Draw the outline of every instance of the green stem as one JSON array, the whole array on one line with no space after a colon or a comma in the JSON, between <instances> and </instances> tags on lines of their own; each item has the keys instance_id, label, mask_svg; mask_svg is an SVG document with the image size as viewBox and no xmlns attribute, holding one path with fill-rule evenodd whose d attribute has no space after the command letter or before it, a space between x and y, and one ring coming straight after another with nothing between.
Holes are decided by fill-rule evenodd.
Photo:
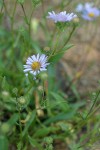
<instances>
[{"instance_id":1,"label":"green stem","mask_svg":"<svg viewBox=\"0 0 100 150\"><path fill-rule=\"evenodd\" d=\"M11 30L13 33L13 30L14 18L15 13L17 4L17 0L16 0L13 11L11 19Z\"/></svg>"},{"instance_id":2,"label":"green stem","mask_svg":"<svg viewBox=\"0 0 100 150\"><path fill-rule=\"evenodd\" d=\"M3 3L5 11L8 17L11 19L11 16L10 16L8 11L4 0L3 1Z\"/></svg>"},{"instance_id":3,"label":"green stem","mask_svg":"<svg viewBox=\"0 0 100 150\"><path fill-rule=\"evenodd\" d=\"M21 144L21 150L23 148L23 144L22 135L22 130L21 117L20 108L18 108L19 117L19 121L20 133L20 141L19 141Z\"/></svg>"},{"instance_id":4,"label":"green stem","mask_svg":"<svg viewBox=\"0 0 100 150\"><path fill-rule=\"evenodd\" d=\"M27 18L27 17L23 4L20 4L22 8L25 18L27 24L29 27L29 22Z\"/></svg>"},{"instance_id":5,"label":"green stem","mask_svg":"<svg viewBox=\"0 0 100 150\"><path fill-rule=\"evenodd\" d=\"M21 149L23 144L22 139L22 130L21 117L20 108L17 103L17 108L19 116L19 124L20 132L19 143L21 143ZM18 98L16 94L16 100L17 102L17 98Z\"/></svg>"},{"instance_id":6,"label":"green stem","mask_svg":"<svg viewBox=\"0 0 100 150\"><path fill-rule=\"evenodd\" d=\"M66 45L69 41L71 39L72 35L74 32L76 28L76 26L74 26L68 38L61 49L66 46Z\"/></svg>"},{"instance_id":7,"label":"green stem","mask_svg":"<svg viewBox=\"0 0 100 150\"><path fill-rule=\"evenodd\" d=\"M29 34L31 37L31 23L32 15L34 11L34 7L33 6L32 10L29 21Z\"/></svg>"},{"instance_id":8,"label":"green stem","mask_svg":"<svg viewBox=\"0 0 100 150\"><path fill-rule=\"evenodd\" d=\"M31 49L31 23L32 15L34 11L34 7L33 6L31 13L29 20L29 25L28 23L29 29L29 46Z\"/></svg>"},{"instance_id":9,"label":"green stem","mask_svg":"<svg viewBox=\"0 0 100 150\"><path fill-rule=\"evenodd\" d=\"M34 84L30 85L30 86L26 92L26 94L32 89L33 85Z\"/></svg>"},{"instance_id":10,"label":"green stem","mask_svg":"<svg viewBox=\"0 0 100 150\"><path fill-rule=\"evenodd\" d=\"M3 3L1 7L0 13L2 13L3 9L4 1L1 3Z\"/></svg>"},{"instance_id":11,"label":"green stem","mask_svg":"<svg viewBox=\"0 0 100 150\"><path fill-rule=\"evenodd\" d=\"M57 47L59 42L60 36L60 30L59 30L57 35L57 39L55 44L54 47L53 49L52 47L53 50L48 58L49 61L50 57L52 57L56 52Z\"/></svg>"},{"instance_id":12,"label":"green stem","mask_svg":"<svg viewBox=\"0 0 100 150\"><path fill-rule=\"evenodd\" d=\"M20 108L18 108L19 117L19 121L20 131L20 137L22 140L22 128L21 121L21 117Z\"/></svg>"},{"instance_id":13,"label":"green stem","mask_svg":"<svg viewBox=\"0 0 100 150\"><path fill-rule=\"evenodd\" d=\"M100 91L98 91L98 92L92 105L86 117L84 118L87 119L88 117L91 113L91 112L93 109L97 101L98 97L100 93Z\"/></svg>"}]
</instances>

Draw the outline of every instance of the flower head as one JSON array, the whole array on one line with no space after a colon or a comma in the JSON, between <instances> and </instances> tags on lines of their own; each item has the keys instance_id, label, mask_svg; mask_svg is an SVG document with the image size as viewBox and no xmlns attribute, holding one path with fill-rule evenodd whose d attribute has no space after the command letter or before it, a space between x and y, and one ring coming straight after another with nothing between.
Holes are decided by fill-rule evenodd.
<instances>
[{"instance_id":1,"label":"flower head","mask_svg":"<svg viewBox=\"0 0 100 150\"><path fill-rule=\"evenodd\" d=\"M85 9L82 14L83 19L91 21L97 18L100 14L100 12L98 8L94 7L89 8L89 7Z\"/></svg>"},{"instance_id":2,"label":"flower head","mask_svg":"<svg viewBox=\"0 0 100 150\"><path fill-rule=\"evenodd\" d=\"M44 54L41 55L41 57L38 53L37 55L34 55L28 58L26 62L26 65L24 65L24 71L27 77L28 73L28 72L35 76L41 72L42 71L48 70L45 68L50 64L48 63L47 62L47 56Z\"/></svg>"},{"instance_id":3,"label":"flower head","mask_svg":"<svg viewBox=\"0 0 100 150\"><path fill-rule=\"evenodd\" d=\"M83 4L78 4L77 8L76 6L76 11L81 13L82 18L86 20L92 21L93 20L100 15L100 10L98 8L94 7L94 4L92 3L87 3Z\"/></svg>"},{"instance_id":4,"label":"flower head","mask_svg":"<svg viewBox=\"0 0 100 150\"><path fill-rule=\"evenodd\" d=\"M61 12L56 14L53 10L52 12L48 12L49 16L46 17L54 21L55 23L60 22L69 22L75 18L77 17L77 15L73 13L68 13L67 15L66 11Z\"/></svg>"}]
</instances>

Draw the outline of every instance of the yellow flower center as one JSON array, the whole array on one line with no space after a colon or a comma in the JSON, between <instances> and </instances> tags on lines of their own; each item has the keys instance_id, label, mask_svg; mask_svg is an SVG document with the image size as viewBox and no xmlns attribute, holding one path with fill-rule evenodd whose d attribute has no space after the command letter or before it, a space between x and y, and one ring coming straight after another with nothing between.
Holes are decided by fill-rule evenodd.
<instances>
[{"instance_id":1,"label":"yellow flower center","mask_svg":"<svg viewBox=\"0 0 100 150\"><path fill-rule=\"evenodd\" d=\"M33 62L31 66L34 71L35 69L35 71L40 69L41 65L40 62Z\"/></svg>"},{"instance_id":2,"label":"yellow flower center","mask_svg":"<svg viewBox=\"0 0 100 150\"><path fill-rule=\"evenodd\" d=\"M95 15L95 14L91 12L92 13L87 14L90 16L88 17L94 17Z\"/></svg>"}]
</instances>

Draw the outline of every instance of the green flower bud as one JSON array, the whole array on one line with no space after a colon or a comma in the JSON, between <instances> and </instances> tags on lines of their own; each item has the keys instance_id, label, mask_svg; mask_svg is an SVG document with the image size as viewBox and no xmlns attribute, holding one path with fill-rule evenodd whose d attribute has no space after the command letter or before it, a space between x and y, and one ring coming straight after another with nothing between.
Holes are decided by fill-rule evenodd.
<instances>
[{"instance_id":1,"label":"green flower bud","mask_svg":"<svg viewBox=\"0 0 100 150\"><path fill-rule=\"evenodd\" d=\"M40 75L40 77L42 80L46 80L48 78L48 74L46 72L42 72Z\"/></svg>"},{"instance_id":2,"label":"green flower bud","mask_svg":"<svg viewBox=\"0 0 100 150\"><path fill-rule=\"evenodd\" d=\"M73 19L74 23L79 23L79 18L77 17Z\"/></svg>"},{"instance_id":3,"label":"green flower bud","mask_svg":"<svg viewBox=\"0 0 100 150\"><path fill-rule=\"evenodd\" d=\"M34 33L37 33L38 29L39 21L35 18L34 19L33 18L31 22L31 26L32 28Z\"/></svg>"},{"instance_id":4,"label":"green flower bud","mask_svg":"<svg viewBox=\"0 0 100 150\"><path fill-rule=\"evenodd\" d=\"M17 95L18 91L18 90L19 89L15 88L11 91L16 95Z\"/></svg>"},{"instance_id":5,"label":"green flower bud","mask_svg":"<svg viewBox=\"0 0 100 150\"><path fill-rule=\"evenodd\" d=\"M44 140L48 145L53 143L53 138L51 137L46 137Z\"/></svg>"},{"instance_id":6,"label":"green flower bud","mask_svg":"<svg viewBox=\"0 0 100 150\"><path fill-rule=\"evenodd\" d=\"M1 126L1 130L4 134L5 133L9 132L10 128L10 125L7 123L3 123Z\"/></svg>"},{"instance_id":7,"label":"green flower bud","mask_svg":"<svg viewBox=\"0 0 100 150\"><path fill-rule=\"evenodd\" d=\"M19 99L18 97L18 103L22 105L25 105L26 103L26 99L24 97L20 97Z\"/></svg>"},{"instance_id":8,"label":"green flower bud","mask_svg":"<svg viewBox=\"0 0 100 150\"><path fill-rule=\"evenodd\" d=\"M47 52L49 52L50 51L50 47L44 47L44 51Z\"/></svg>"},{"instance_id":9,"label":"green flower bud","mask_svg":"<svg viewBox=\"0 0 100 150\"><path fill-rule=\"evenodd\" d=\"M43 92L43 86L39 85L38 88L39 91L42 92Z\"/></svg>"},{"instance_id":10,"label":"green flower bud","mask_svg":"<svg viewBox=\"0 0 100 150\"><path fill-rule=\"evenodd\" d=\"M9 96L9 92L5 91L2 91L2 96L7 97Z\"/></svg>"},{"instance_id":11,"label":"green flower bud","mask_svg":"<svg viewBox=\"0 0 100 150\"><path fill-rule=\"evenodd\" d=\"M53 145L51 143L48 147L48 150L53 150Z\"/></svg>"}]
</instances>

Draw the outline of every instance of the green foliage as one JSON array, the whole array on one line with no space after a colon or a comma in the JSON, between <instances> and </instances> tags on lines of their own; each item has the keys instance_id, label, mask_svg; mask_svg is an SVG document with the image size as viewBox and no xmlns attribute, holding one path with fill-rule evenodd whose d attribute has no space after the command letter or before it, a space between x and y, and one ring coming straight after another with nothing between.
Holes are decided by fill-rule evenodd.
<instances>
[{"instance_id":1,"label":"green foliage","mask_svg":"<svg viewBox=\"0 0 100 150\"><path fill-rule=\"evenodd\" d=\"M24 4L25 0L17 0L20 4Z\"/></svg>"},{"instance_id":2,"label":"green foliage","mask_svg":"<svg viewBox=\"0 0 100 150\"><path fill-rule=\"evenodd\" d=\"M8 150L8 140L6 136L0 135L0 148L3 150Z\"/></svg>"},{"instance_id":3,"label":"green foliage","mask_svg":"<svg viewBox=\"0 0 100 150\"><path fill-rule=\"evenodd\" d=\"M30 114L28 122L27 122L25 127L22 133L22 137L24 137L27 132L29 128L32 124L35 125L33 123L35 122L36 112L34 111L33 110L32 114Z\"/></svg>"},{"instance_id":4,"label":"green foliage","mask_svg":"<svg viewBox=\"0 0 100 150\"><path fill-rule=\"evenodd\" d=\"M38 140L31 138L33 137L28 136L29 141L33 148L38 148L39 150L43 150L42 149L41 145L36 141Z\"/></svg>"},{"instance_id":5,"label":"green foliage","mask_svg":"<svg viewBox=\"0 0 100 150\"><path fill-rule=\"evenodd\" d=\"M39 5L37 4L41 3L42 0L31 0L34 6Z\"/></svg>"}]
</instances>

